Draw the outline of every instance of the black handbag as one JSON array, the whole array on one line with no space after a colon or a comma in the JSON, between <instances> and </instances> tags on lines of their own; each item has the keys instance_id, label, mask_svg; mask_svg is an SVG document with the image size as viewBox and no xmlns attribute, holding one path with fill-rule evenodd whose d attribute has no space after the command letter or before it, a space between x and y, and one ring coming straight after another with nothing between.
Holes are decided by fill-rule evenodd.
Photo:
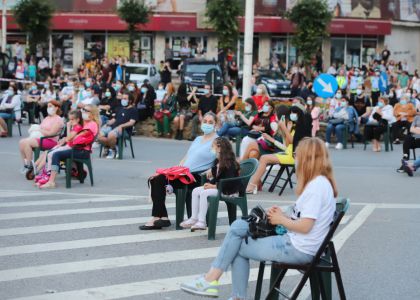
<instances>
[{"instance_id":1,"label":"black handbag","mask_svg":"<svg viewBox=\"0 0 420 300\"><path fill-rule=\"evenodd\" d=\"M247 136L251 138L256 139L260 138L262 135L262 133L261 132L252 130L253 131L249 131L247 135Z\"/></svg>"},{"instance_id":2,"label":"black handbag","mask_svg":"<svg viewBox=\"0 0 420 300\"><path fill-rule=\"evenodd\" d=\"M264 209L259 205L251 210L249 215L242 218L249 223L249 229L248 231L251 238L254 239L266 237L276 235L276 226L270 224L266 213Z\"/></svg>"}]
</instances>

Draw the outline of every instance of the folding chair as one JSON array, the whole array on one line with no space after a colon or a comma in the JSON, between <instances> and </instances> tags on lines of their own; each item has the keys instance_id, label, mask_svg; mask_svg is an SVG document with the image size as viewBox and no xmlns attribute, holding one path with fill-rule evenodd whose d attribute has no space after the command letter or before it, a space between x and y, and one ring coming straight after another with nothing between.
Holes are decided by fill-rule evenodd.
<instances>
[{"instance_id":1,"label":"folding chair","mask_svg":"<svg viewBox=\"0 0 420 300\"><path fill-rule=\"evenodd\" d=\"M289 184L291 189L293 189L293 184L292 177L295 172L295 165L293 164L280 164L280 169L271 185L269 189L269 192L273 192L276 187L280 187L279 197L280 196L281 196L287 185L288 184ZM282 177L285 170L287 175L285 179ZM278 185L279 181L283 181L283 185Z\"/></svg>"},{"instance_id":2,"label":"folding chair","mask_svg":"<svg viewBox=\"0 0 420 300\"><path fill-rule=\"evenodd\" d=\"M334 273L336 279L339 295L341 300L345 300L346 298L337 257L332 238L342 219L349 207L350 203L349 199L341 199L337 201L334 219L330 226L330 228L319 249L311 262L307 264L291 264L272 262L272 269L270 281L270 289L266 298L267 300L278 299L278 293L287 299L296 300L308 279L310 279L312 297L321 295L322 299L331 299L331 287L325 283L330 283L330 274L321 274L324 273ZM297 270L303 274L301 279L290 296L280 289L280 285L288 270ZM255 295L254 300L260 300L265 266L266 262L260 262L260 263Z\"/></svg>"}]
</instances>

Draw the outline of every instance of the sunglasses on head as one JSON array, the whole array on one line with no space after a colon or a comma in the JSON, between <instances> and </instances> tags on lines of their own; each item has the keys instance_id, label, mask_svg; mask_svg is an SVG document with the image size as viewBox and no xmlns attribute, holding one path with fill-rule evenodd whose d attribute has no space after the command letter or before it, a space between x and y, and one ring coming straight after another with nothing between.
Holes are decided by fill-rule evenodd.
<instances>
[{"instance_id":1,"label":"sunglasses on head","mask_svg":"<svg viewBox=\"0 0 420 300\"><path fill-rule=\"evenodd\" d=\"M89 112L90 114L91 111L84 108L83 107L82 111L87 112Z\"/></svg>"}]
</instances>

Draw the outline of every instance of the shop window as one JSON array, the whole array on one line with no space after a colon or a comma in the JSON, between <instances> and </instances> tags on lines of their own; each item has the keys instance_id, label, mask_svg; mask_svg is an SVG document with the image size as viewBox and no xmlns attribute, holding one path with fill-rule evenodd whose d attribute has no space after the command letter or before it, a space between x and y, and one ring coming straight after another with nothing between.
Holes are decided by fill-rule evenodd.
<instances>
[{"instance_id":1,"label":"shop window","mask_svg":"<svg viewBox=\"0 0 420 300\"><path fill-rule=\"evenodd\" d=\"M105 35L87 34L85 32L84 37L84 58L85 60L89 60L99 58L100 60L103 56L105 52Z\"/></svg>"},{"instance_id":2,"label":"shop window","mask_svg":"<svg viewBox=\"0 0 420 300\"><path fill-rule=\"evenodd\" d=\"M376 49L377 45L377 41L375 40L363 40L362 47L362 64L368 65L369 63L375 59Z\"/></svg>"},{"instance_id":3,"label":"shop window","mask_svg":"<svg viewBox=\"0 0 420 300\"><path fill-rule=\"evenodd\" d=\"M270 55L270 68L272 68L277 65L279 66L282 71L284 71L287 67L287 37L281 37L277 38L272 39Z\"/></svg>"},{"instance_id":4,"label":"shop window","mask_svg":"<svg viewBox=\"0 0 420 300\"><path fill-rule=\"evenodd\" d=\"M52 34L53 50L53 65L58 64L62 66L65 71L73 71L73 34Z\"/></svg>"},{"instance_id":5,"label":"shop window","mask_svg":"<svg viewBox=\"0 0 420 300\"><path fill-rule=\"evenodd\" d=\"M360 67L360 63L361 59L360 54L361 56L361 39L359 38L348 38L347 41L346 62L347 67Z\"/></svg>"},{"instance_id":6,"label":"shop window","mask_svg":"<svg viewBox=\"0 0 420 300\"><path fill-rule=\"evenodd\" d=\"M334 63L338 66L345 63L345 39L343 38L332 38L331 41L331 59L330 63L332 64Z\"/></svg>"}]
</instances>

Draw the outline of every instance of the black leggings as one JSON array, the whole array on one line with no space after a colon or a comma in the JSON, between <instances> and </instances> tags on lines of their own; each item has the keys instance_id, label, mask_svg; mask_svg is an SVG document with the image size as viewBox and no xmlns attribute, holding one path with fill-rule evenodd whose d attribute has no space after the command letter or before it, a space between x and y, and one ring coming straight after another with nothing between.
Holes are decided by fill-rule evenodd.
<instances>
[{"instance_id":1,"label":"black leggings","mask_svg":"<svg viewBox=\"0 0 420 300\"><path fill-rule=\"evenodd\" d=\"M411 135L410 134L406 136L403 143L403 158L406 159L410 159L410 150L413 149L420 148L420 138L415 138Z\"/></svg>"},{"instance_id":2,"label":"black leggings","mask_svg":"<svg viewBox=\"0 0 420 300\"><path fill-rule=\"evenodd\" d=\"M152 212L152 216L160 218L164 217L168 217L168 215L165 203L166 197L166 189L165 187L168 183L168 181L164 175L158 175L150 180L151 196L153 203ZM189 185L188 190L186 202L187 211L187 215L191 217L191 193L194 188L200 186L201 180L201 175L196 173L192 174L196 180L196 182ZM175 190L176 189L182 188L186 185L178 180L170 181L169 182Z\"/></svg>"},{"instance_id":3,"label":"black leggings","mask_svg":"<svg viewBox=\"0 0 420 300\"><path fill-rule=\"evenodd\" d=\"M411 123L407 121L396 121L392 126L393 140L401 138L401 134L403 129L407 129L409 133L409 131L411 126Z\"/></svg>"},{"instance_id":4,"label":"black leggings","mask_svg":"<svg viewBox=\"0 0 420 300\"><path fill-rule=\"evenodd\" d=\"M364 134L366 140L370 140L374 139L376 140L380 140L381 135L385 132L386 129L385 126L381 125L375 126L367 126L369 125L365 126Z\"/></svg>"}]
</instances>

